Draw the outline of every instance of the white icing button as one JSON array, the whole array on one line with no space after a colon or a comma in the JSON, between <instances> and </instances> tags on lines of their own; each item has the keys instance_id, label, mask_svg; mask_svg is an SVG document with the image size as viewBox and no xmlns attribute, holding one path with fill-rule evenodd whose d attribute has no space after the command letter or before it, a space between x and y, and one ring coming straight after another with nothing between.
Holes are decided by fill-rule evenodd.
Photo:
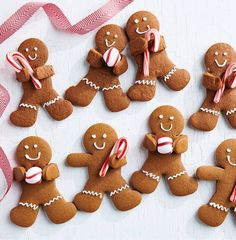
<instances>
[{"instance_id":1,"label":"white icing button","mask_svg":"<svg viewBox=\"0 0 236 240\"><path fill-rule=\"evenodd\" d=\"M163 119L163 115L159 115L159 119Z\"/></svg>"},{"instance_id":2,"label":"white icing button","mask_svg":"<svg viewBox=\"0 0 236 240\"><path fill-rule=\"evenodd\" d=\"M170 120L174 120L174 116L170 116L169 118Z\"/></svg>"},{"instance_id":3,"label":"white icing button","mask_svg":"<svg viewBox=\"0 0 236 240\"><path fill-rule=\"evenodd\" d=\"M135 18L134 23L138 24L136 23L139 23L139 21L140 20L136 19Z\"/></svg>"},{"instance_id":4,"label":"white icing button","mask_svg":"<svg viewBox=\"0 0 236 240\"><path fill-rule=\"evenodd\" d=\"M25 149L29 149L29 146L27 145L24 146Z\"/></svg>"},{"instance_id":5,"label":"white icing button","mask_svg":"<svg viewBox=\"0 0 236 240\"><path fill-rule=\"evenodd\" d=\"M118 38L118 35L113 36L116 38Z\"/></svg>"},{"instance_id":6,"label":"white icing button","mask_svg":"<svg viewBox=\"0 0 236 240\"><path fill-rule=\"evenodd\" d=\"M105 138L107 138L107 134L104 133L102 137Z\"/></svg>"},{"instance_id":7,"label":"white icing button","mask_svg":"<svg viewBox=\"0 0 236 240\"><path fill-rule=\"evenodd\" d=\"M218 54L217 50L214 54L216 57Z\"/></svg>"},{"instance_id":8,"label":"white icing button","mask_svg":"<svg viewBox=\"0 0 236 240\"><path fill-rule=\"evenodd\" d=\"M96 135L94 134L92 134L92 138L95 139L96 137Z\"/></svg>"},{"instance_id":9,"label":"white icing button","mask_svg":"<svg viewBox=\"0 0 236 240\"><path fill-rule=\"evenodd\" d=\"M143 17L143 21L147 21L147 17Z\"/></svg>"},{"instance_id":10,"label":"white icing button","mask_svg":"<svg viewBox=\"0 0 236 240\"><path fill-rule=\"evenodd\" d=\"M229 149L228 147L226 150L227 153L230 153L231 151L230 147Z\"/></svg>"},{"instance_id":11,"label":"white icing button","mask_svg":"<svg viewBox=\"0 0 236 240\"><path fill-rule=\"evenodd\" d=\"M224 52L223 55L226 56L228 55L227 52Z\"/></svg>"},{"instance_id":12,"label":"white icing button","mask_svg":"<svg viewBox=\"0 0 236 240\"><path fill-rule=\"evenodd\" d=\"M110 32L106 32L106 35L109 36L110 34Z\"/></svg>"},{"instance_id":13,"label":"white icing button","mask_svg":"<svg viewBox=\"0 0 236 240\"><path fill-rule=\"evenodd\" d=\"M34 47L34 50L37 51L39 49L36 47Z\"/></svg>"},{"instance_id":14,"label":"white icing button","mask_svg":"<svg viewBox=\"0 0 236 240\"><path fill-rule=\"evenodd\" d=\"M24 50L27 52L29 52L29 49L27 48Z\"/></svg>"},{"instance_id":15,"label":"white icing button","mask_svg":"<svg viewBox=\"0 0 236 240\"><path fill-rule=\"evenodd\" d=\"M36 148L39 146L36 144L34 144L33 147Z\"/></svg>"}]
</instances>

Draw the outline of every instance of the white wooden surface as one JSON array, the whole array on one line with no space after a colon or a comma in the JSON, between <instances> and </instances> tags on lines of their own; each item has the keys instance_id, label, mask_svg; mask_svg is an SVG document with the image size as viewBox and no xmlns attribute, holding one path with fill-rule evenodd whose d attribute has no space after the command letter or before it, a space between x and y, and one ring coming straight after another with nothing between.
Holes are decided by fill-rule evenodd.
<instances>
[{"instance_id":1,"label":"white wooden surface","mask_svg":"<svg viewBox=\"0 0 236 240\"><path fill-rule=\"evenodd\" d=\"M182 92L176 93L165 88L162 83L157 84L157 94L152 101L145 103L132 103L128 109L119 113L111 113L104 107L102 95L98 94L90 106L86 108L75 108L73 115L63 122L55 122L49 118L45 112L41 109L36 125L28 129L18 128L9 123L9 115L17 106L22 94L21 86L14 78L14 74L7 64L4 57L7 52L15 49L25 39L31 37L39 37L46 42L50 50L50 58L48 62L54 65L57 75L53 78L55 87L62 95L67 87L78 82L87 71L88 67L84 60L88 50L93 47L95 31L83 36L73 35L56 31L42 11L37 12L25 26L0 46L0 82L10 91L11 101L4 115L0 120L0 144L5 150L10 159L12 166L16 165L14 154L15 149L20 140L29 135L37 135L46 138L53 148L53 162L58 163L62 175L57 181L59 189L67 199L72 200L74 195L82 189L87 177L86 169L75 169L65 166L65 159L68 153L84 151L81 143L83 134L90 125L99 122L106 122L112 125L120 135L128 137L130 145L130 149L128 153L128 164L123 170L123 175L128 179L133 172L141 167L146 157L147 152L140 146L144 135L148 131L147 122L149 115L158 105L169 104L176 106L181 110L187 120L191 113L197 110L204 97L204 91L200 84L201 75L204 69L202 62L204 53L209 46L218 41L225 41L236 46L235 17L236 1L232 0L150 0L146 1L137 0L108 22L119 24L124 26L128 17L135 11L144 9L154 12L158 17L161 23L161 32L165 37L168 47L169 54L178 66L184 66L190 71L192 79L189 85ZM26 229L19 228L9 222L9 211L17 204L20 193L20 186L14 183L8 195L0 205L0 239L35 239L103 239L160 239L199 239L203 240L208 239L235 239L236 227L236 221L230 213L223 225L217 228L211 228L201 224L196 215L197 210L200 205L207 202L214 190L215 183L200 181L198 191L193 195L185 197L174 197L169 191L163 180L153 194L143 196L143 201L137 208L128 212L120 212L114 209L109 199L105 198L99 210L95 213L91 214L79 212L75 218L68 223L58 226L49 222L43 212L41 211L33 227ZM220 118L217 128L210 133L204 133L193 130L186 126L184 132L189 135L190 142L189 151L182 156L185 164L191 175L199 165L214 164L214 151L218 144L224 139L236 136L236 132L230 128L224 119ZM58 0L54 2L61 7L73 24L102 5L107 0L93 1ZM27 0L23 0L1 0L0 24ZM129 69L121 78L122 87L126 90L133 84L135 73L135 66L129 57Z\"/></svg>"}]
</instances>

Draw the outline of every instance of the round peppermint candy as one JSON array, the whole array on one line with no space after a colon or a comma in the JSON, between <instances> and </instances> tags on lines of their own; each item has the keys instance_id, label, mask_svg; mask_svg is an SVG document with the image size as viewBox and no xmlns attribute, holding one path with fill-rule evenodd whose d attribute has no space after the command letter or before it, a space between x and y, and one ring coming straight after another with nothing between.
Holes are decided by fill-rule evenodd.
<instances>
[{"instance_id":1,"label":"round peppermint candy","mask_svg":"<svg viewBox=\"0 0 236 240\"><path fill-rule=\"evenodd\" d=\"M158 138L157 143L157 152L161 154L171 154L173 150L173 140L169 137L160 137L162 138Z\"/></svg>"},{"instance_id":2,"label":"round peppermint candy","mask_svg":"<svg viewBox=\"0 0 236 240\"><path fill-rule=\"evenodd\" d=\"M41 183L42 179L42 169L38 167L33 167L29 169L28 170L26 173L25 181L29 184L37 184Z\"/></svg>"},{"instance_id":3,"label":"round peppermint candy","mask_svg":"<svg viewBox=\"0 0 236 240\"><path fill-rule=\"evenodd\" d=\"M118 50L118 49L112 47L110 48L104 53L103 58L106 63L108 67L113 67L121 60L121 56Z\"/></svg>"}]
</instances>

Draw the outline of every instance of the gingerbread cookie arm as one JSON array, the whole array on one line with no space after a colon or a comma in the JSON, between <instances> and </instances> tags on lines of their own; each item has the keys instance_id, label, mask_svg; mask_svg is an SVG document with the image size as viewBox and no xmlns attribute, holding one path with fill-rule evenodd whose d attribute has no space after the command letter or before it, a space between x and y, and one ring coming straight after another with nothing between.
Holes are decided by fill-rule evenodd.
<instances>
[{"instance_id":1,"label":"gingerbread cookie arm","mask_svg":"<svg viewBox=\"0 0 236 240\"><path fill-rule=\"evenodd\" d=\"M52 164L48 164L45 168L44 166L43 173L43 180L47 181L51 181L54 180L60 176L59 170L57 164L53 163L50 163Z\"/></svg>"},{"instance_id":2,"label":"gingerbread cookie arm","mask_svg":"<svg viewBox=\"0 0 236 240\"><path fill-rule=\"evenodd\" d=\"M25 178L26 171L24 167L15 167L13 170L13 175L15 180L19 182L24 180Z\"/></svg>"},{"instance_id":3,"label":"gingerbread cookie arm","mask_svg":"<svg viewBox=\"0 0 236 240\"><path fill-rule=\"evenodd\" d=\"M43 65L45 66L41 66L35 69L34 72L35 77L39 80L42 80L53 76L55 73L52 65Z\"/></svg>"},{"instance_id":4,"label":"gingerbread cookie arm","mask_svg":"<svg viewBox=\"0 0 236 240\"><path fill-rule=\"evenodd\" d=\"M160 52L166 49L166 44L163 36L161 36L160 39L159 45L158 52ZM148 47L151 52L152 46L153 48L154 41L152 38L148 43Z\"/></svg>"},{"instance_id":5,"label":"gingerbread cookie arm","mask_svg":"<svg viewBox=\"0 0 236 240\"><path fill-rule=\"evenodd\" d=\"M173 151L178 154L180 154L186 152L188 148L188 136L186 135L182 135L178 136L174 141L173 146Z\"/></svg>"},{"instance_id":6,"label":"gingerbread cookie arm","mask_svg":"<svg viewBox=\"0 0 236 240\"><path fill-rule=\"evenodd\" d=\"M128 67L128 65L126 57L127 56L121 55L121 59L120 62L119 62L115 65L113 69L113 73L118 76L122 74L127 71Z\"/></svg>"},{"instance_id":7,"label":"gingerbread cookie arm","mask_svg":"<svg viewBox=\"0 0 236 240\"><path fill-rule=\"evenodd\" d=\"M236 77L236 72L233 72L230 76L226 78L226 87L231 88L231 85L232 83Z\"/></svg>"},{"instance_id":8,"label":"gingerbread cookie arm","mask_svg":"<svg viewBox=\"0 0 236 240\"><path fill-rule=\"evenodd\" d=\"M110 167L115 169L120 168L125 165L127 164L127 160L126 157L125 157L121 159L117 159L115 154L112 156L111 157L109 164Z\"/></svg>"},{"instance_id":9,"label":"gingerbread cookie arm","mask_svg":"<svg viewBox=\"0 0 236 240\"><path fill-rule=\"evenodd\" d=\"M205 88L216 91L221 88L222 84L222 82L220 78L208 72L204 73L203 76L202 83Z\"/></svg>"},{"instance_id":10,"label":"gingerbread cookie arm","mask_svg":"<svg viewBox=\"0 0 236 240\"><path fill-rule=\"evenodd\" d=\"M68 165L74 167L84 167L88 166L90 161L94 160L94 158L91 154L83 153L72 153L68 155L67 160L66 160Z\"/></svg>"},{"instance_id":11,"label":"gingerbread cookie arm","mask_svg":"<svg viewBox=\"0 0 236 240\"><path fill-rule=\"evenodd\" d=\"M136 38L132 40L131 40L129 44L130 48L130 51L132 56L136 56L140 54L144 53L144 52L148 47L148 43L146 39L144 38Z\"/></svg>"},{"instance_id":12,"label":"gingerbread cookie arm","mask_svg":"<svg viewBox=\"0 0 236 240\"><path fill-rule=\"evenodd\" d=\"M30 76L27 70L28 69L23 68L19 73L16 73L16 79L20 82L25 82L30 80Z\"/></svg>"},{"instance_id":13,"label":"gingerbread cookie arm","mask_svg":"<svg viewBox=\"0 0 236 240\"><path fill-rule=\"evenodd\" d=\"M93 67L95 68L99 68L103 66L104 63L102 54L101 54L95 49L91 49L88 54L87 57L87 59L86 59L89 64Z\"/></svg>"},{"instance_id":14,"label":"gingerbread cookie arm","mask_svg":"<svg viewBox=\"0 0 236 240\"><path fill-rule=\"evenodd\" d=\"M198 168L196 172L196 176L200 179L207 180L219 180L223 177L224 171L224 169L219 167L211 166L202 166Z\"/></svg>"},{"instance_id":15,"label":"gingerbread cookie arm","mask_svg":"<svg viewBox=\"0 0 236 240\"><path fill-rule=\"evenodd\" d=\"M155 140L155 135L149 133L147 134L146 134L143 142L143 146L149 150L149 151L154 152L156 151L157 143L156 138Z\"/></svg>"}]
</instances>

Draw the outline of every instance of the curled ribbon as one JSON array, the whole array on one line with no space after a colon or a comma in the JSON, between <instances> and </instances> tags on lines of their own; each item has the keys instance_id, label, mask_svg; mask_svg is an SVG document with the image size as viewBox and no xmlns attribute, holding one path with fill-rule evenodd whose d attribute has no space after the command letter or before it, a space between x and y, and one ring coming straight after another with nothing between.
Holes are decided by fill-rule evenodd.
<instances>
[{"instance_id":1,"label":"curled ribbon","mask_svg":"<svg viewBox=\"0 0 236 240\"><path fill-rule=\"evenodd\" d=\"M229 64L223 76L222 81L222 85L220 89L218 90L217 91L215 95L214 100L215 103L219 103L220 100L222 96L225 89L225 86L227 78L234 72L236 72L236 63L233 63ZM231 88L235 88L236 86L236 74L235 76L229 83L229 87Z\"/></svg>"},{"instance_id":2,"label":"curled ribbon","mask_svg":"<svg viewBox=\"0 0 236 240\"><path fill-rule=\"evenodd\" d=\"M109 155L105 160L99 173L99 174L100 177L104 177L106 174L109 168L109 164L110 158L112 155L115 155L117 159L121 159L127 154L128 148L128 143L127 139L123 137L123 138L118 139L114 145Z\"/></svg>"},{"instance_id":3,"label":"curled ribbon","mask_svg":"<svg viewBox=\"0 0 236 240\"><path fill-rule=\"evenodd\" d=\"M41 8L43 9L54 26L56 28L62 31L71 33L84 34L91 31L100 26L114 16L124 8L128 5L134 1L132 0L109 0L106 4L74 25L71 24L60 8L56 5L52 3L34 2L30 2L25 4L20 8L1 25L0 26L0 43L4 42L8 38L23 26L34 14L37 11Z\"/></svg>"},{"instance_id":4,"label":"curled ribbon","mask_svg":"<svg viewBox=\"0 0 236 240\"><path fill-rule=\"evenodd\" d=\"M15 71L19 73L23 69L22 66L26 68L27 69L29 74L30 74L31 79L36 89L41 89L42 87L42 86L40 82L37 78L34 77L34 72L26 58L25 59L24 55L18 52L11 52L6 55L6 58L8 62L13 68ZM22 64L20 65L18 64L16 60L17 60Z\"/></svg>"},{"instance_id":5,"label":"curled ribbon","mask_svg":"<svg viewBox=\"0 0 236 240\"><path fill-rule=\"evenodd\" d=\"M150 29L145 35L145 39L148 41L150 41L152 36L153 36L154 42L151 49L152 52L157 52L159 48L160 42L160 34L158 30L154 29ZM144 51L143 66L143 72L144 76L149 76L149 71L150 53L148 48Z\"/></svg>"},{"instance_id":6,"label":"curled ribbon","mask_svg":"<svg viewBox=\"0 0 236 240\"><path fill-rule=\"evenodd\" d=\"M1 84L0 86L0 117L1 117L8 104L10 100L10 97L8 92Z\"/></svg>"}]
</instances>

